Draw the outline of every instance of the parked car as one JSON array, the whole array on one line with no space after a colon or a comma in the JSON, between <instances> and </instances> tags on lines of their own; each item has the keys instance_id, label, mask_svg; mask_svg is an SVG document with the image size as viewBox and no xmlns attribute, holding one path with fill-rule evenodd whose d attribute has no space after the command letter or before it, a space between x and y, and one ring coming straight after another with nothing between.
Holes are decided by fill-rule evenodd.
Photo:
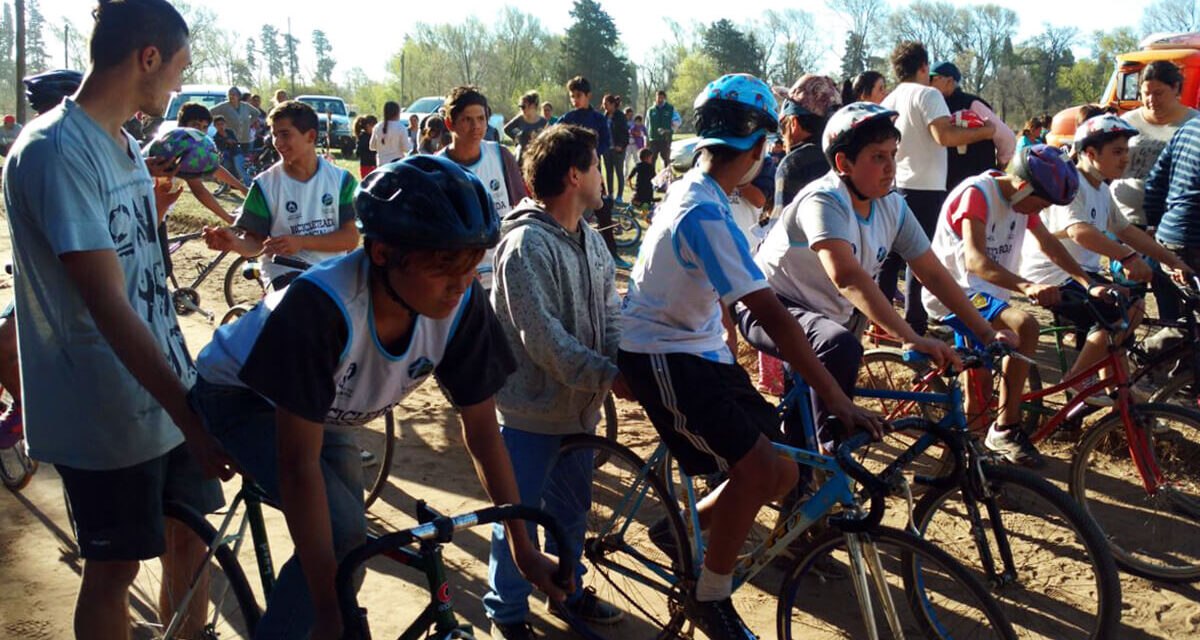
<instances>
[{"instance_id":1,"label":"parked car","mask_svg":"<svg viewBox=\"0 0 1200 640\"><path fill-rule=\"evenodd\" d=\"M172 93L162 119L151 119L143 123L143 140L149 140L178 127L178 114L182 105L189 102L197 102L210 109L227 100L230 87L225 85L183 85L179 92ZM209 134L214 133L210 126Z\"/></svg>"},{"instance_id":2,"label":"parked car","mask_svg":"<svg viewBox=\"0 0 1200 640\"><path fill-rule=\"evenodd\" d=\"M412 103L405 109L401 112L400 121L407 126L411 115L417 115L420 123L423 127L424 121L427 117L436 113L444 106L445 100L444 96L429 96L419 98Z\"/></svg>"},{"instance_id":3,"label":"parked car","mask_svg":"<svg viewBox=\"0 0 1200 640\"><path fill-rule=\"evenodd\" d=\"M351 119L357 115L354 111L349 110L344 100L336 96L314 95L301 95L294 99L311 106L316 111L319 118L317 144L322 147L326 146L327 131L333 131L329 136L329 147L341 150L343 157L350 158L355 154L356 142L351 127Z\"/></svg>"}]
</instances>

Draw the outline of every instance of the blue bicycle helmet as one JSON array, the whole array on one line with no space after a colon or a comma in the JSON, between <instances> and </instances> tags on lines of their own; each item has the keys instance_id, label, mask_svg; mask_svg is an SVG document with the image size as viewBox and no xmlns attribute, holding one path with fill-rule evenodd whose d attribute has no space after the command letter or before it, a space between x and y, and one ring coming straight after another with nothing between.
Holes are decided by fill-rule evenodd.
<instances>
[{"instance_id":1,"label":"blue bicycle helmet","mask_svg":"<svg viewBox=\"0 0 1200 640\"><path fill-rule=\"evenodd\" d=\"M417 155L387 164L370 173L358 187L355 199L358 227L365 238L373 239L394 247L415 250L474 250L494 247L499 242L499 222L491 197L478 178L449 159L428 155Z\"/></svg>"},{"instance_id":2,"label":"blue bicycle helmet","mask_svg":"<svg viewBox=\"0 0 1200 640\"><path fill-rule=\"evenodd\" d=\"M39 114L46 112L58 105L64 98L73 94L79 87L83 78L82 73L73 70L57 69L26 77L22 80L26 88L25 95L32 108Z\"/></svg>"},{"instance_id":3,"label":"blue bicycle helmet","mask_svg":"<svg viewBox=\"0 0 1200 640\"><path fill-rule=\"evenodd\" d=\"M1056 205L1066 205L1073 201L1079 186L1079 176L1077 170L1056 147L1043 144L1038 144L1027 147L1015 155L1008 168L1008 173L1026 182L1034 195Z\"/></svg>"},{"instance_id":4,"label":"blue bicycle helmet","mask_svg":"<svg viewBox=\"0 0 1200 640\"><path fill-rule=\"evenodd\" d=\"M695 147L697 151L710 146L727 146L743 151L750 149L767 134L778 131L777 101L770 87L757 77L747 74L726 74L707 85L694 101L695 121L696 130L700 138Z\"/></svg>"}]
</instances>

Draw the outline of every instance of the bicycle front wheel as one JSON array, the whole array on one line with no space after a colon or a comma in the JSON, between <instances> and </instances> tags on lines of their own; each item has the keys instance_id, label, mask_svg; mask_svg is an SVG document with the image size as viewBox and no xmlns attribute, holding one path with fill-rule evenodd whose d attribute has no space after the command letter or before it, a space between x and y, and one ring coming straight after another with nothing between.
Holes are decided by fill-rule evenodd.
<instances>
[{"instance_id":1,"label":"bicycle front wheel","mask_svg":"<svg viewBox=\"0 0 1200 640\"><path fill-rule=\"evenodd\" d=\"M875 630L881 638L1013 638L1017 637L999 607L983 585L944 551L909 533L886 527L879 527L867 534L845 534L834 529L812 541L799 555L789 572L777 604L777 636L782 639L805 638L818 634L831 637L866 638Z\"/></svg>"},{"instance_id":2,"label":"bicycle front wheel","mask_svg":"<svg viewBox=\"0 0 1200 640\"><path fill-rule=\"evenodd\" d=\"M636 216L628 209L613 210L614 240L617 247L624 248L636 246L640 242L643 230Z\"/></svg>"},{"instance_id":3,"label":"bicycle front wheel","mask_svg":"<svg viewBox=\"0 0 1200 640\"><path fill-rule=\"evenodd\" d=\"M183 566L172 573L183 578L175 581L164 579L164 565L160 558L143 561L130 591L130 608L136 637L169 638L252 638L261 613L242 568L230 548L223 543L218 545L212 560L202 567L203 557ZM172 536L189 532L197 536L207 550L215 544L217 532L199 513L180 503L168 502L164 506L164 515L168 519L167 544L171 548ZM186 610L181 610L186 600Z\"/></svg>"},{"instance_id":4,"label":"bicycle front wheel","mask_svg":"<svg viewBox=\"0 0 1200 640\"><path fill-rule=\"evenodd\" d=\"M377 456L377 464L369 467L364 467L364 486L366 493L364 500L364 509L369 509L378 498L386 486L389 478L394 451L395 422L394 409L384 413L384 426L382 455Z\"/></svg>"},{"instance_id":5,"label":"bicycle front wheel","mask_svg":"<svg viewBox=\"0 0 1200 640\"><path fill-rule=\"evenodd\" d=\"M1118 565L1133 575L1170 582L1190 582L1200 579L1200 414L1177 406L1160 404L1139 404L1129 408L1133 419L1132 444L1119 411L1115 410L1099 422L1081 441L1070 468L1070 489L1073 496L1101 526L1108 538L1110 548ZM1145 482L1138 464L1161 473L1161 481L1148 475ZM1132 454L1135 449L1146 453Z\"/></svg>"},{"instance_id":6,"label":"bicycle front wheel","mask_svg":"<svg viewBox=\"0 0 1200 640\"><path fill-rule=\"evenodd\" d=\"M624 612L624 619L617 625L588 627L583 621L568 619L570 625L586 637L619 638L675 638L683 621L680 598L682 580L693 573L690 548L678 507L671 501L656 471L626 447L605 438L588 435L566 437L561 446L543 497L543 507L552 514L583 514L581 566L584 573L576 589L594 589L597 596ZM580 478L591 478L589 489L581 489ZM604 458L605 462L597 467L595 459Z\"/></svg>"},{"instance_id":7,"label":"bicycle front wheel","mask_svg":"<svg viewBox=\"0 0 1200 640\"><path fill-rule=\"evenodd\" d=\"M226 303L230 307L246 304L251 306L263 298L265 291L259 278L248 278L244 272L245 266L254 259L238 256L230 265L225 275L223 289Z\"/></svg>"},{"instance_id":8,"label":"bicycle front wheel","mask_svg":"<svg viewBox=\"0 0 1200 640\"><path fill-rule=\"evenodd\" d=\"M1021 638L1116 638L1121 610L1121 593L1118 573L1102 530L1069 495L1030 471L1008 466L983 465L982 473L1000 519L992 520L983 502L977 503L982 515L983 537L995 566L991 574L985 572L982 556L960 487L931 488L915 508L914 523L925 539L934 543L976 574L976 578L988 585ZM1012 567L1006 567L996 535L1003 533L1012 557Z\"/></svg>"}]
</instances>

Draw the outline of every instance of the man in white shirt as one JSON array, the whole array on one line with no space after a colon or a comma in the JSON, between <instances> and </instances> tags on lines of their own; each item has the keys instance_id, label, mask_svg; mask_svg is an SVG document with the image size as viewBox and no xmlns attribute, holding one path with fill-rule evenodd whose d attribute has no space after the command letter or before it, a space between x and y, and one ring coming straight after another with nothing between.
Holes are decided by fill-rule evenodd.
<instances>
[{"instance_id":1,"label":"man in white shirt","mask_svg":"<svg viewBox=\"0 0 1200 640\"><path fill-rule=\"evenodd\" d=\"M928 237L932 235L939 211L946 196L947 158L945 147L955 147L990 139L995 131L994 124L972 129L959 128L951 122L949 109L941 93L930 86L930 66L927 52L921 42L903 41L896 46L891 57L894 72L900 83L883 101L882 106L899 113L896 124L902 135L897 155L896 186ZM905 319L918 335L925 335L928 317L921 303L920 284L910 271L906 274ZM880 288L890 299L895 293L897 276L905 261L895 253L890 253L879 275Z\"/></svg>"}]
</instances>

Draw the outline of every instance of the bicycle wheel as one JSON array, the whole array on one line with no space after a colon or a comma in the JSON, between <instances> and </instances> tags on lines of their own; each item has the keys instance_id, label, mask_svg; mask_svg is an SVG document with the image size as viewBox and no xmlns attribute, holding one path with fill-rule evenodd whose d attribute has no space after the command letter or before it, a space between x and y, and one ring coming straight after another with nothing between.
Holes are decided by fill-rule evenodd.
<instances>
[{"instance_id":1,"label":"bicycle wheel","mask_svg":"<svg viewBox=\"0 0 1200 640\"><path fill-rule=\"evenodd\" d=\"M1192 409L1196 409L1198 405L1198 397L1194 383L1194 373L1189 369L1183 366L1180 371L1168 377L1154 394L1147 400L1152 403L1164 403Z\"/></svg>"},{"instance_id":2,"label":"bicycle wheel","mask_svg":"<svg viewBox=\"0 0 1200 640\"><path fill-rule=\"evenodd\" d=\"M617 247L624 248L636 246L640 241L643 230L636 216L630 209L616 209L612 212L614 240Z\"/></svg>"},{"instance_id":3,"label":"bicycle wheel","mask_svg":"<svg viewBox=\"0 0 1200 640\"><path fill-rule=\"evenodd\" d=\"M164 583L161 559L142 561L138 575L130 589L130 608L136 638L148 633L153 638L251 638L261 616L261 612L243 571L231 549L223 543L217 547L213 558L203 570L197 566L179 574L201 577L186 586L173 587ZM168 501L164 506L165 517L178 523L195 534L211 549L217 533L204 517L185 505ZM168 637L167 632L171 621L162 619L160 612L164 606L173 608L179 605L193 588L189 609L197 621L186 619Z\"/></svg>"},{"instance_id":4,"label":"bicycle wheel","mask_svg":"<svg viewBox=\"0 0 1200 640\"><path fill-rule=\"evenodd\" d=\"M614 442L618 442L619 428L618 419L614 396L610 392L605 398L603 405L603 410L601 424L605 438ZM597 452L594 463L596 468L600 468L608 460L607 451L603 452Z\"/></svg>"},{"instance_id":5,"label":"bicycle wheel","mask_svg":"<svg viewBox=\"0 0 1200 640\"><path fill-rule=\"evenodd\" d=\"M364 500L364 509L369 509L378 498L387 484L390 474L391 465L394 453L395 420L394 409L384 413L384 437L382 455L378 455L378 464L363 469L364 477L364 486L366 493Z\"/></svg>"},{"instance_id":6,"label":"bicycle wheel","mask_svg":"<svg viewBox=\"0 0 1200 640\"><path fill-rule=\"evenodd\" d=\"M985 535L995 566L994 575L986 574L960 487L930 488L914 511L914 525L924 538L947 552L974 573L979 580L988 585L1020 637L1079 638L1116 638L1121 611L1121 589L1116 567L1102 530L1069 495L1039 476L1018 467L983 465L982 471L1001 521L992 520L984 504L979 503ZM996 530L1004 531L1013 560L1013 575L1004 575L1005 568L996 539Z\"/></svg>"},{"instance_id":7,"label":"bicycle wheel","mask_svg":"<svg viewBox=\"0 0 1200 640\"><path fill-rule=\"evenodd\" d=\"M856 387L866 389L900 391L917 391L933 393L947 393L946 382L939 377L933 377L926 383L922 382L933 366L927 362L908 362L903 359L903 352L897 349L881 348L866 351L863 356ZM903 417L918 416L934 422L940 421L946 412L941 405L908 401L859 397L855 402L892 420Z\"/></svg>"},{"instance_id":8,"label":"bicycle wheel","mask_svg":"<svg viewBox=\"0 0 1200 640\"><path fill-rule=\"evenodd\" d=\"M256 278L247 278L244 272L247 263L254 260L243 256L238 256L230 265L225 275L223 289L226 303L231 308L241 304L247 304L252 305L262 299L265 292L260 279Z\"/></svg>"},{"instance_id":9,"label":"bicycle wheel","mask_svg":"<svg viewBox=\"0 0 1200 640\"><path fill-rule=\"evenodd\" d=\"M0 450L0 479L7 488L13 491L19 491L28 485L38 467L38 462L28 456L27 444L22 436L12 447ZM0 389L0 415L11 407L13 401L11 396L7 391Z\"/></svg>"},{"instance_id":10,"label":"bicycle wheel","mask_svg":"<svg viewBox=\"0 0 1200 640\"><path fill-rule=\"evenodd\" d=\"M777 637L786 639L822 636L853 638L867 637L870 628L880 631L880 637L973 638L1016 638L1000 608L981 583L945 552L912 534L887 527L879 527L867 534L845 534L834 529L816 539L800 552L785 581L777 605ZM868 582L856 581L851 541L861 543L864 562L862 573ZM889 602L894 604L895 620L900 628L892 628L886 614ZM844 577L830 577L835 569ZM878 563L870 562L873 554L878 556ZM859 594L871 599L862 603Z\"/></svg>"},{"instance_id":11,"label":"bicycle wheel","mask_svg":"<svg viewBox=\"0 0 1200 640\"><path fill-rule=\"evenodd\" d=\"M616 625L590 628L581 621L568 619L572 627L586 636L609 638L675 638L683 619L680 603L680 583L694 572L690 547L678 507L670 501L657 473L628 448L604 438L588 435L567 436L560 447L551 480L543 494L543 508L552 513L585 513L581 567L585 570L577 589L594 589L598 597L626 613L624 619ZM581 495L578 487L578 478L591 477L590 495ZM595 469L594 458L605 455L606 463ZM651 527L661 522L656 530L656 541L651 541Z\"/></svg>"},{"instance_id":12,"label":"bicycle wheel","mask_svg":"<svg viewBox=\"0 0 1200 640\"><path fill-rule=\"evenodd\" d=\"M1151 461L1132 457L1130 445L1119 411L1113 411L1090 430L1081 441L1070 468L1070 492L1097 522L1107 535L1110 548L1118 565L1132 574L1165 582L1188 582L1200 579L1200 414L1176 406L1159 404L1137 404L1130 408L1138 440L1146 440ZM1148 493L1137 467L1137 462L1152 463L1161 471L1162 481Z\"/></svg>"}]
</instances>

